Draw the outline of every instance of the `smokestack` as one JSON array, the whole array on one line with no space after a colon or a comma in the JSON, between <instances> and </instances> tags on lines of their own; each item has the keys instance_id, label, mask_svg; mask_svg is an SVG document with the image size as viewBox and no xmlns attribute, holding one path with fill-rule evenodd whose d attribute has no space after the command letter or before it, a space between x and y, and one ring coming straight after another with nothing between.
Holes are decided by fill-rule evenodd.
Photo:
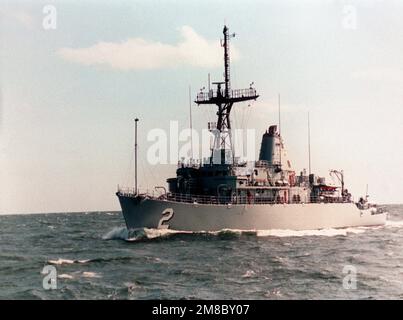
<instances>
[{"instance_id":1,"label":"smokestack","mask_svg":"<svg viewBox=\"0 0 403 320\"><path fill-rule=\"evenodd\" d=\"M277 131L277 125L273 125L269 127L268 131L265 132L262 137L261 147L260 149L259 160L267 161L269 165L281 165L280 160L280 155L281 145L279 133Z\"/></svg>"}]
</instances>

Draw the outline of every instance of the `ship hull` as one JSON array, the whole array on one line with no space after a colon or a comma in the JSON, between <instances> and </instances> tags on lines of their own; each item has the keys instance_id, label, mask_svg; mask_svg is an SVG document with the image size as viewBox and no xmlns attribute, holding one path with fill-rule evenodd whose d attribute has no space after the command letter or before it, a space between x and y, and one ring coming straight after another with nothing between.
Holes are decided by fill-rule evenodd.
<instances>
[{"instance_id":1,"label":"ship hull","mask_svg":"<svg viewBox=\"0 0 403 320\"><path fill-rule=\"evenodd\" d=\"M148 228L170 229L185 231L216 231L224 229L255 230L285 229L292 230L308 230L362 226L370 226L385 225L387 213L375 213L374 208L361 210L353 203L320 203L298 204L259 204L225 205L200 204L177 202L141 197L118 195L127 229Z\"/></svg>"}]
</instances>

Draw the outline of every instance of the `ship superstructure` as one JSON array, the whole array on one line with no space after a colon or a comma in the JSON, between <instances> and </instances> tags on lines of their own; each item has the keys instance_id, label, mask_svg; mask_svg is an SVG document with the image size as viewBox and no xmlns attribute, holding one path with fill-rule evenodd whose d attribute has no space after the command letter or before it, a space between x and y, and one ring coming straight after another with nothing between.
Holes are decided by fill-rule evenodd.
<instances>
[{"instance_id":1,"label":"ship superstructure","mask_svg":"<svg viewBox=\"0 0 403 320\"><path fill-rule=\"evenodd\" d=\"M256 100L259 96L255 88L251 85L246 89L231 89L229 43L231 36L228 29L225 25L223 31L224 37L222 44L224 51L224 82L212 82L217 87L205 93L202 89L197 95L195 102L199 105L213 104L217 106L217 122L211 122L207 125L214 134L214 141L210 156L207 162L199 166L193 164L180 163L176 177L167 180L169 187L169 197L173 200L177 196L182 199L187 195L191 197L198 196L209 196L216 197L218 203L301 203L307 203L317 201L350 201L347 193L337 194L337 187L325 185L325 179L303 171L297 176L291 166L291 162L287 158L284 147L284 143L280 135L277 125L271 125L263 135L260 148L259 159L253 163L241 162L235 159L231 133L231 123L230 116L232 109L236 103L252 100Z\"/></svg>"}]
</instances>

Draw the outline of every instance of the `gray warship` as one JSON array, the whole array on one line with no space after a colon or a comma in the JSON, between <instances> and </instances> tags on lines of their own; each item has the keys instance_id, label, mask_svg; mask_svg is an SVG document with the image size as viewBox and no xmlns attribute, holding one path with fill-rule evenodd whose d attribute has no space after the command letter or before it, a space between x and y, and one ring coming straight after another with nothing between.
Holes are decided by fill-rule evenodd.
<instances>
[{"instance_id":1,"label":"gray warship","mask_svg":"<svg viewBox=\"0 0 403 320\"><path fill-rule=\"evenodd\" d=\"M175 177L167 179L168 189L156 186L161 192L139 192L137 185L137 118L136 122L136 170L135 188L118 188L117 195L121 206L126 225L129 230L144 228L171 229L181 231L217 231L225 229L248 230L271 230L275 229L298 230L309 230L382 225L386 223L387 214L375 205L368 202L368 196L361 197L358 201L354 201L344 184L343 170L331 170L330 174L337 178L339 185L328 184L325 179L305 170L297 174L286 154L283 140L276 125L272 125L263 133L258 161L242 162L235 157L231 139L231 125L230 116L232 108L236 103L252 100L256 100L259 96L255 88L238 89L232 90L230 84L230 34L228 28L224 26L223 33L224 37L221 43L224 50L224 81L213 83L216 87L207 91L201 90L197 95L195 103L199 105L213 104L217 106L217 123L209 123L209 129L217 131L211 154L207 161L198 163L181 161L178 166Z\"/></svg>"}]
</instances>

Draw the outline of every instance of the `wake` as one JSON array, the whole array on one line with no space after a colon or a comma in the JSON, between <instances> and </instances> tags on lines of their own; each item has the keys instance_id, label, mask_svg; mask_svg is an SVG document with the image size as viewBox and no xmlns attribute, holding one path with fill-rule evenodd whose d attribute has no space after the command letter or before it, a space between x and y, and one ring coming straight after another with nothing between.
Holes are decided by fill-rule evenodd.
<instances>
[{"instance_id":1,"label":"wake","mask_svg":"<svg viewBox=\"0 0 403 320\"><path fill-rule=\"evenodd\" d=\"M396 228L403 228L403 220L396 221L388 220L384 226L335 228L322 229L316 230L301 230L301 231L282 229L260 230L248 230L224 229L217 231L181 231L169 229L159 229L141 228L128 231L126 227L116 227L105 234L102 238L105 240L124 240L130 242L163 239L185 236L186 237L214 238L225 239L238 238L244 236L267 237L304 237L315 236L324 237L347 236L353 234L360 234L372 230Z\"/></svg>"}]
</instances>

